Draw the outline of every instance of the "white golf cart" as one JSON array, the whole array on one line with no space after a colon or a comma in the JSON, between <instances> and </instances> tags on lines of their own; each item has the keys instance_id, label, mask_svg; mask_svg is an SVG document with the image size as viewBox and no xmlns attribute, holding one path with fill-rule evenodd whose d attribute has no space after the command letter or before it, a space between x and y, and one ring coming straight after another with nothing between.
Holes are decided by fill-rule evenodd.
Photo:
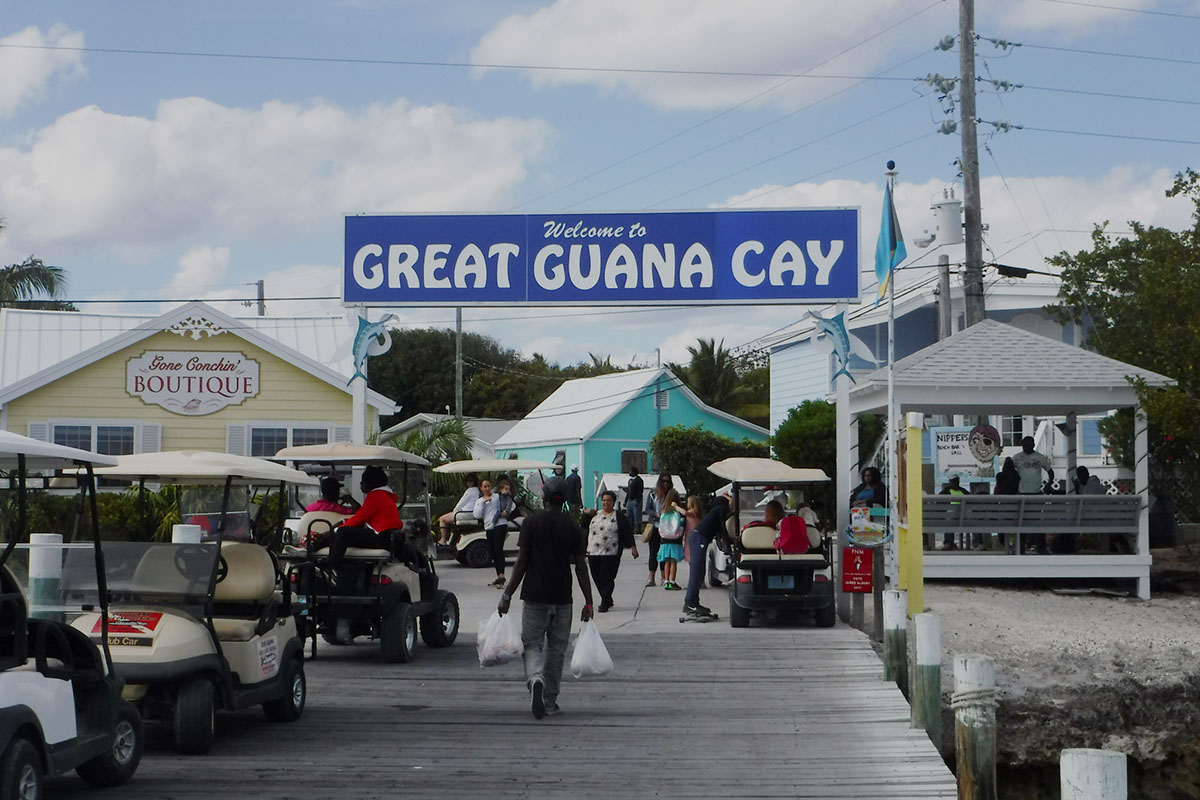
<instances>
[{"instance_id":1,"label":"white golf cart","mask_svg":"<svg viewBox=\"0 0 1200 800\"><path fill-rule=\"evenodd\" d=\"M521 521L540 496L540 487L548 475L542 472L558 469L553 463L529 459L473 459L452 462L433 468L435 473L456 475L476 474L481 478L496 478L503 475L515 480L518 472L532 472L524 492L516 496L517 512L509 521L504 548L505 556L516 558ZM484 568L493 564L481 520L477 519L471 511L457 512L453 525L451 542L456 559L459 563L472 568Z\"/></svg>"},{"instance_id":2,"label":"white golf cart","mask_svg":"<svg viewBox=\"0 0 1200 800\"><path fill-rule=\"evenodd\" d=\"M94 786L118 786L128 781L137 769L143 749L143 726L136 708L121 699L121 679L113 674L111 659L102 637L100 646L62 620L82 608L67 605L50 575L57 572L62 551L81 553L91 562L91 583L103 586L103 554L99 540L55 546L33 557L29 544L16 549L25 536L27 499L26 486L28 471L80 467L79 484L89 501L92 532L98 529L92 464L115 464L114 458L38 441L0 430L0 467L9 475L9 488L16 490L16 520L0 553L0 800L38 800L43 797L44 779L74 771ZM33 580L41 582L35 599L27 592L30 560L50 566L45 578L35 574ZM101 590L97 599L103 610L107 594Z\"/></svg>"},{"instance_id":3,"label":"white golf cart","mask_svg":"<svg viewBox=\"0 0 1200 800\"><path fill-rule=\"evenodd\" d=\"M111 598L109 615L83 615L74 622L76 629L100 637L104 626L116 673L126 681L126 696L138 704L145 718L169 720L177 749L186 754L208 753L214 743L216 709L239 710L261 704L269 721L290 723L302 715L306 698L302 640L297 631L298 608L270 550L254 541L225 541L226 519L240 520L248 504L247 486L277 486L281 495L288 484L317 483L311 476L262 459L218 453L180 451L121 456L117 466L97 469L97 476L137 482L143 493L147 482L181 487L181 519L196 517L185 505L190 493L200 497L202 505L215 489L221 500L209 531L181 528L179 541L106 541L106 581ZM64 593L87 599L91 591L79 570L63 569ZM234 497L244 499L236 509Z\"/></svg>"},{"instance_id":4,"label":"white golf cart","mask_svg":"<svg viewBox=\"0 0 1200 800\"><path fill-rule=\"evenodd\" d=\"M830 539L814 527L806 526L808 539L806 552L780 552L775 545L776 529L762 524L766 502L813 483L828 481L828 476L820 469L793 468L781 462L764 458L731 458L709 465L709 472L731 482L732 522L718 538L733 562L735 577L729 588L731 627L747 627L752 616L796 611L814 613L817 626L830 627L836 622Z\"/></svg>"},{"instance_id":5,"label":"white golf cart","mask_svg":"<svg viewBox=\"0 0 1200 800\"><path fill-rule=\"evenodd\" d=\"M313 534L331 531L348 516L328 511L307 512L292 524L292 535L306 544L303 549L288 546L281 557L297 592L307 597L308 630L315 654L317 632L330 644L351 644L355 636L366 635L379 640L384 661L408 663L414 659L418 627L427 646L447 647L454 643L459 631L459 604L453 593L440 589L432 552L428 505L429 461L393 447L338 443L283 448L273 458L291 463L310 474L327 475L369 466L382 467L388 475L388 485L399 495L403 529L391 533L388 548L348 548L338 574L332 577L324 564L329 547L313 548Z\"/></svg>"}]
</instances>

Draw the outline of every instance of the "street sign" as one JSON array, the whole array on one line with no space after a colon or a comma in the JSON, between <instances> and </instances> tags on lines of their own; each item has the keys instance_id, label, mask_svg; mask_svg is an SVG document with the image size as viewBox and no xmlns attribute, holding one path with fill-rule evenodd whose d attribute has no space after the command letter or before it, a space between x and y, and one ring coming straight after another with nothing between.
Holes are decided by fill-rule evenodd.
<instances>
[{"instance_id":1,"label":"street sign","mask_svg":"<svg viewBox=\"0 0 1200 800\"><path fill-rule=\"evenodd\" d=\"M345 221L343 301L349 305L375 306L602 305L826 304L859 300L858 209L851 208L734 210L519 215L424 215L346 216Z\"/></svg>"},{"instance_id":2,"label":"street sign","mask_svg":"<svg viewBox=\"0 0 1200 800\"><path fill-rule=\"evenodd\" d=\"M872 574L873 553L871 548L846 546L842 548L842 591L848 593L871 593L873 589Z\"/></svg>"}]
</instances>

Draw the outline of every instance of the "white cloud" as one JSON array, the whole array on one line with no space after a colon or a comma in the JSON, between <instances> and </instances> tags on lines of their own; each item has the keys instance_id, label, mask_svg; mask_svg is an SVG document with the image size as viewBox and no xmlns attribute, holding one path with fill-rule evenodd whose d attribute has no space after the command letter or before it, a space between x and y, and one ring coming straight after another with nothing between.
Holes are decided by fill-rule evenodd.
<instances>
[{"instance_id":1,"label":"white cloud","mask_svg":"<svg viewBox=\"0 0 1200 800\"><path fill-rule=\"evenodd\" d=\"M0 69L0 118L7 117L36 100L54 79L77 79L85 74L81 51L48 49L41 48L81 48L85 44L82 32L70 31L65 25L54 25L44 32L34 25L0 39Z\"/></svg>"},{"instance_id":2,"label":"white cloud","mask_svg":"<svg viewBox=\"0 0 1200 800\"><path fill-rule=\"evenodd\" d=\"M980 19L986 23L991 18L998 24L1010 29L1043 31L1050 30L1079 33L1091 30L1101 25L1118 24L1132 21L1138 15L1112 8L1105 8L1105 3L1060 3L1041 0L1007 0L994 6L991 14L982 15ZM1159 0L1123 0L1119 4L1111 3L1107 5L1134 10L1150 10L1170 5Z\"/></svg>"},{"instance_id":3,"label":"white cloud","mask_svg":"<svg viewBox=\"0 0 1200 800\"><path fill-rule=\"evenodd\" d=\"M213 287L221 285L228 274L230 266L230 248L226 246L217 247L206 245L192 248L179 259L180 269L162 289L164 297L196 298Z\"/></svg>"},{"instance_id":4,"label":"white cloud","mask_svg":"<svg viewBox=\"0 0 1200 800\"><path fill-rule=\"evenodd\" d=\"M111 114L91 105L67 114L37 133L30 149L0 148L0 207L6 211L7 236L0 254L56 251L56 257L98 249L132 258L207 235L225 238L292 239L318 231L336 235L336 223L344 213L464 210L496 207L525 176L529 164L543 156L552 135L541 121L508 118L484 119L445 105L416 106L400 100L355 111L324 103L298 104L270 102L257 109L230 108L197 97L163 101L152 119Z\"/></svg>"},{"instance_id":5,"label":"white cloud","mask_svg":"<svg viewBox=\"0 0 1200 800\"><path fill-rule=\"evenodd\" d=\"M724 0L612 0L602 3L585 0L558 0L535 11L508 16L482 37L472 54L473 63L513 63L653 69L796 73L824 64L817 72L867 74L891 55L893 45L904 41L902 29L883 40L893 42L883 47L876 39L828 62L842 51L929 5L921 0L758 0L750 3L731 3ZM738 77L540 70L529 73L535 85L592 85L604 91L619 90L660 108L711 108L731 105L780 83L780 77ZM795 102L796 98L830 94L841 84L831 80L797 80L768 97L769 102Z\"/></svg>"}]
</instances>

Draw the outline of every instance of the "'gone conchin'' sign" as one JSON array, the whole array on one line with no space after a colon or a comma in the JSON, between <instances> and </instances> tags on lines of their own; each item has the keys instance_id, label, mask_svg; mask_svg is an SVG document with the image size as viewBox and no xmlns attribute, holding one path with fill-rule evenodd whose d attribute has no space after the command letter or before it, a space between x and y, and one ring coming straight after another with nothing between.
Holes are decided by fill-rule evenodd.
<instances>
[{"instance_id":1,"label":"'gone conchin'' sign","mask_svg":"<svg viewBox=\"0 0 1200 800\"><path fill-rule=\"evenodd\" d=\"M355 305L479 305L506 304L559 305L613 304L630 305L820 303L859 299L858 209L831 209L509 215L416 215L350 216L345 219L344 302Z\"/></svg>"}]
</instances>

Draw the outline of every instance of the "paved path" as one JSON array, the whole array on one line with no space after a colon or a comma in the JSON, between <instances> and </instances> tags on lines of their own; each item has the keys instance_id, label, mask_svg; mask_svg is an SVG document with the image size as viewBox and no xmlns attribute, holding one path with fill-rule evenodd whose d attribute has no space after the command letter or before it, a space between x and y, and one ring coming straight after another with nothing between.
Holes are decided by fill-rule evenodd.
<instances>
[{"instance_id":1,"label":"paved path","mask_svg":"<svg viewBox=\"0 0 1200 800\"><path fill-rule=\"evenodd\" d=\"M484 798L643 797L934 798L955 798L955 780L923 733L909 730L909 708L894 685L882 682L880 662L861 634L845 626L818 630L809 621L732 630L726 621L727 601L724 589L706 589L701 601L722 613L718 623L677 623L683 592L644 588L644 561L625 561L618 583L616 609L597 618L617 671L602 679L576 681L565 675L560 701L564 714L538 722L532 718L519 665L480 669L473 650L477 622L490 614L500 593L483 585L495 574L443 562L442 583L461 598L464 628L456 646L438 651L421 645L414 663L385 665L372 642L346 647L321 646L318 659L306 665L311 695L303 719L287 726L268 723L259 711L219 715L218 745L207 757L182 757L171 752L165 732L151 730L150 747L132 784L107 795L125 798ZM54 782L52 798L93 797L72 777Z\"/></svg>"}]
</instances>

